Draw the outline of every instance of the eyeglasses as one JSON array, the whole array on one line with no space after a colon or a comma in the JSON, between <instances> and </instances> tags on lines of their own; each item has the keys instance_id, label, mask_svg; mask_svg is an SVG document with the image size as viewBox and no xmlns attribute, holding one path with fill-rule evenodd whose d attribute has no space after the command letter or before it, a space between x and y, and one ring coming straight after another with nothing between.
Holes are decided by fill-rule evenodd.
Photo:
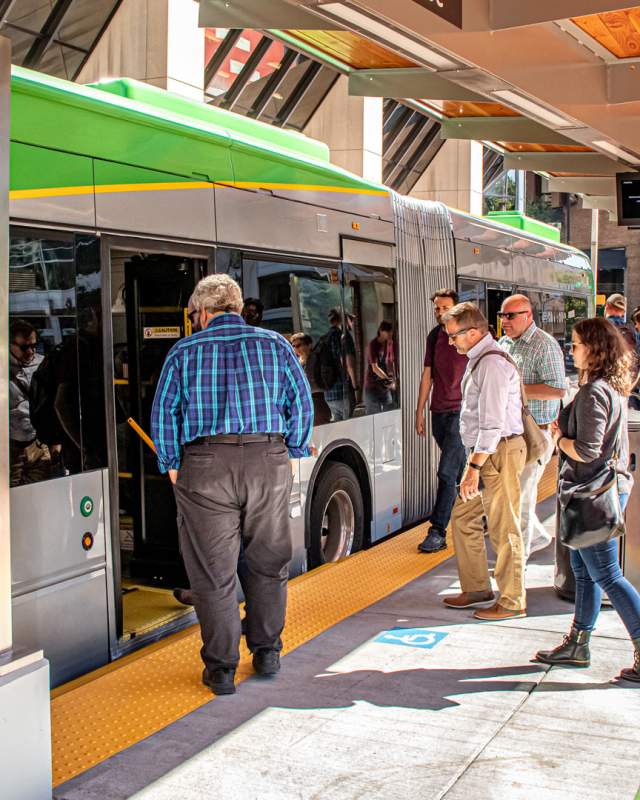
<instances>
[{"instance_id":1,"label":"eyeglasses","mask_svg":"<svg viewBox=\"0 0 640 800\"><path fill-rule=\"evenodd\" d=\"M497 312L497 316L501 319L513 320L517 316L523 314L527 314L530 312L527 310L520 310L522 311L508 312Z\"/></svg>"},{"instance_id":2,"label":"eyeglasses","mask_svg":"<svg viewBox=\"0 0 640 800\"><path fill-rule=\"evenodd\" d=\"M454 340L459 336L471 330L477 330L477 328L472 326L467 328L461 329L453 333L448 333L448 336L449 340Z\"/></svg>"}]
</instances>

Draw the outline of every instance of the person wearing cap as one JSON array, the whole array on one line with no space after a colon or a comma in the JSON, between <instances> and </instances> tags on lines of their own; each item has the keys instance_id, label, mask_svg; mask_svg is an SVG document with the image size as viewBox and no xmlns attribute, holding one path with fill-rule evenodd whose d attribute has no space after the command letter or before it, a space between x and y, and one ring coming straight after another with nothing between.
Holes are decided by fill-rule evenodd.
<instances>
[{"instance_id":1,"label":"person wearing cap","mask_svg":"<svg viewBox=\"0 0 640 800\"><path fill-rule=\"evenodd\" d=\"M618 327L626 326L626 314L627 306L626 299L621 293L613 293L607 297L605 304L604 313L605 319Z\"/></svg>"},{"instance_id":2,"label":"person wearing cap","mask_svg":"<svg viewBox=\"0 0 640 800\"><path fill-rule=\"evenodd\" d=\"M289 501L292 484L290 459L310 455L309 443L314 422L310 386L289 342L280 333L248 325L241 315L243 304L240 286L226 274L214 274L199 281L192 298L200 331L177 342L169 351L160 376L152 408L151 427L160 472L169 474L176 500L180 545L202 634L203 683L217 695L235 693L234 677L239 658L241 627L236 591L236 570L242 541L246 560L246 639L257 675L274 676L280 669L281 634L285 621L288 567L292 552L289 524Z\"/></svg>"}]
</instances>

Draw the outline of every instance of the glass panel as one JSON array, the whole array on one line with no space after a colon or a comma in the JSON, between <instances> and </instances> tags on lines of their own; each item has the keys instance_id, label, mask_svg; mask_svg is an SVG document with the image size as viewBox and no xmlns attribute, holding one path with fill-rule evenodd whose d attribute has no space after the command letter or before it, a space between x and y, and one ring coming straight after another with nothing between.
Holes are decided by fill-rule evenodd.
<instances>
[{"instance_id":1,"label":"glass panel","mask_svg":"<svg viewBox=\"0 0 640 800\"><path fill-rule=\"evenodd\" d=\"M97 238L89 236L78 236L76 242L76 284L78 315L78 353L81 423L82 463L84 471L107 467L106 422L102 318L102 291L100 257L100 243Z\"/></svg>"},{"instance_id":2,"label":"glass panel","mask_svg":"<svg viewBox=\"0 0 640 800\"><path fill-rule=\"evenodd\" d=\"M74 0L66 14L58 30L56 37L59 41L89 50L93 47L95 40L116 4L112 2L95 2L95 0Z\"/></svg>"},{"instance_id":3,"label":"glass panel","mask_svg":"<svg viewBox=\"0 0 640 800\"><path fill-rule=\"evenodd\" d=\"M81 468L81 438L78 393L78 373L74 247L73 238L57 234L49 238L15 234L11 237L9 267L10 361L10 415L11 485L15 486L79 472Z\"/></svg>"},{"instance_id":4,"label":"glass panel","mask_svg":"<svg viewBox=\"0 0 640 800\"><path fill-rule=\"evenodd\" d=\"M311 385L314 403L315 425L326 424L332 420L332 410L326 400L339 392L341 396L344 375L340 328L342 317L341 288L337 269L256 260L245 258L243 262L243 285L246 309L257 304L258 318L252 323L280 332L291 340L300 361L304 366Z\"/></svg>"},{"instance_id":5,"label":"glass panel","mask_svg":"<svg viewBox=\"0 0 640 800\"><path fill-rule=\"evenodd\" d=\"M207 94L213 97L221 97L232 86L251 54L259 43L263 36L262 32L246 29L242 33L227 56L207 89ZM209 29L207 33L207 53L210 49L212 57L224 39L219 37L216 31L227 33L226 29ZM275 59L273 55L267 60L263 59L249 81L256 81L274 69L268 64ZM206 64L211 59L207 56ZM269 48L268 55L273 48Z\"/></svg>"},{"instance_id":6,"label":"glass panel","mask_svg":"<svg viewBox=\"0 0 640 800\"><path fill-rule=\"evenodd\" d=\"M565 313L565 328L564 343L561 342L565 358L565 366L567 375L573 378L577 376L578 372L573 362L570 346L573 327L580 321L588 318L589 315L587 298L566 296L564 299Z\"/></svg>"},{"instance_id":7,"label":"glass panel","mask_svg":"<svg viewBox=\"0 0 640 800\"><path fill-rule=\"evenodd\" d=\"M36 37L30 34L7 25L2 28L2 34L10 38L12 45L12 51L11 56L13 64L22 64L29 50L36 39Z\"/></svg>"},{"instance_id":8,"label":"glass panel","mask_svg":"<svg viewBox=\"0 0 640 800\"><path fill-rule=\"evenodd\" d=\"M318 74L309 89L288 121L286 126L301 131L305 128L323 100L329 90L338 77L336 71L330 68L322 68Z\"/></svg>"},{"instance_id":9,"label":"glass panel","mask_svg":"<svg viewBox=\"0 0 640 800\"><path fill-rule=\"evenodd\" d=\"M274 93L260 116L261 121L272 123L297 85L308 65L308 59L301 55L298 62L288 72L281 84L277 92Z\"/></svg>"},{"instance_id":10,"label":"glass panel","mask_svg":"<svg viewBox=\"0 0 640 800\"><path fill-rule=\"evenodd\" d=\"M344 267L344 323L341 328L344 369L342 397L336 399L336 408L342 400L345 416L360 416L394 409L399 407L398 366L398 351L396 339L397 318L393 277L391 272L349 265Z\"/></svg>"},{"instance_id":11,"label":"glass panel","mask_svg":"<svg viewBox=\"0 0 640 800\"><path fill-rule=\"evenodd\" d=\"M45 0L19 0L19 2L14 3L7 16L7 21L37 33L41 30L51 11L52 3Z\"/></svg>"},{"instance_id":12,"label":"glass panel","mask_svg":"<svg viewBox=\"0 0 640 800\"><path fill-rule=\"evenodd\" d=\"M485 284L481 282L462 279L458 281L458 288L459 302L470 302L475 303L484 314L486 313L485 290Z\"/></svg>"},{"instance_id":13,"label":"glass panel","mask_svg":"<svg viewBox=\"0 0 640 800\"><path fill-rule=\"evenodd\" d=\"M232 110L237 113L246 114L249 110L271 74L279 67L285 52L285 47L279 42L272 42L264 57L261 60L256 69L250 77L247 85L243 90Z\"/></svg>"}]
</instances>

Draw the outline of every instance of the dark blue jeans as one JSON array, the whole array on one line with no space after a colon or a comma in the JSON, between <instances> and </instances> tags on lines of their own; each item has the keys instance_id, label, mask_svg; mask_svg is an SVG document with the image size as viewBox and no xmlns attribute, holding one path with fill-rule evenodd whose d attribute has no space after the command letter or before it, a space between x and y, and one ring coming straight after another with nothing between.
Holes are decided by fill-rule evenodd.
<instances>
[{"instance_id":1,"label":"dark blue jeans","mask_svg":"<svg viewBox=\"0 0 640 800\"><path fill-rule=\"evenodd\" d=\"M460 412L431 412L432 433L441 452L438 470L438 486L435 504L430 516L431 526L443 533L449 523L452 510L457 494L457 485L460 481L466 461L466 452L460 436Z\"/></svg>"},{"instance_id":2,"label":"dark blue jeans","mask_svg":"<svg viewBox=\"0 0 640 800\"><path fill-rule=\"evenodd\" d=\"M608 542L579 550L571 550L570 559L576 582L576 604L574 622L575 627L580 630L593 630L600 610L603 591L606 592L614 608L621 618L632 639L640 639L640 594L623 576L619 563L618 550L618 540L614 539Z\"/></svg>"}]
</instances>

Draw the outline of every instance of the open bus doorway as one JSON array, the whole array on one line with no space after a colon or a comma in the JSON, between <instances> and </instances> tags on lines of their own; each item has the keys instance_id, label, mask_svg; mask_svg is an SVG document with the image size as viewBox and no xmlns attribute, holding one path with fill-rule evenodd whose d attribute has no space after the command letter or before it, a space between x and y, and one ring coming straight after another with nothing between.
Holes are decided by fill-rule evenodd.
<instances>
[{"instance_id":1,"label":"open bus doorway","mask_svg":"<svg viewBox=\"0 0 640 800\"><path fill-rule=\"evenodd\" d=\"M505 299L510 296L513 292L511 288L498 288L487 286L487 318L489 323L493 328L498 339L503 335L501 321L498 314Z\"/></svg>"},{"instance_id":2,"label":"open bus doorway","mask_svg":"<svg viewBox=\"0 0 640 800\"><path fill-rule=\"evenodd\" d=\"M206 259L136 251L115 250L111 252L111 281L114 389L114 447L117 464L117 483L112 486L114 532L119 553L120 576L116 568L116 603L122 602L121 638L126 640L152 632L184 617L191 609L178 603L170 592L174 587L188 585L179 549L174 497L169 478L158 471L155 453L128 421L134 420L144 432L149 433L152 404L163 364L171 347L192 330L187 311L188 300L198 280L205 274Z\"/></svg>"}]
</instances>

